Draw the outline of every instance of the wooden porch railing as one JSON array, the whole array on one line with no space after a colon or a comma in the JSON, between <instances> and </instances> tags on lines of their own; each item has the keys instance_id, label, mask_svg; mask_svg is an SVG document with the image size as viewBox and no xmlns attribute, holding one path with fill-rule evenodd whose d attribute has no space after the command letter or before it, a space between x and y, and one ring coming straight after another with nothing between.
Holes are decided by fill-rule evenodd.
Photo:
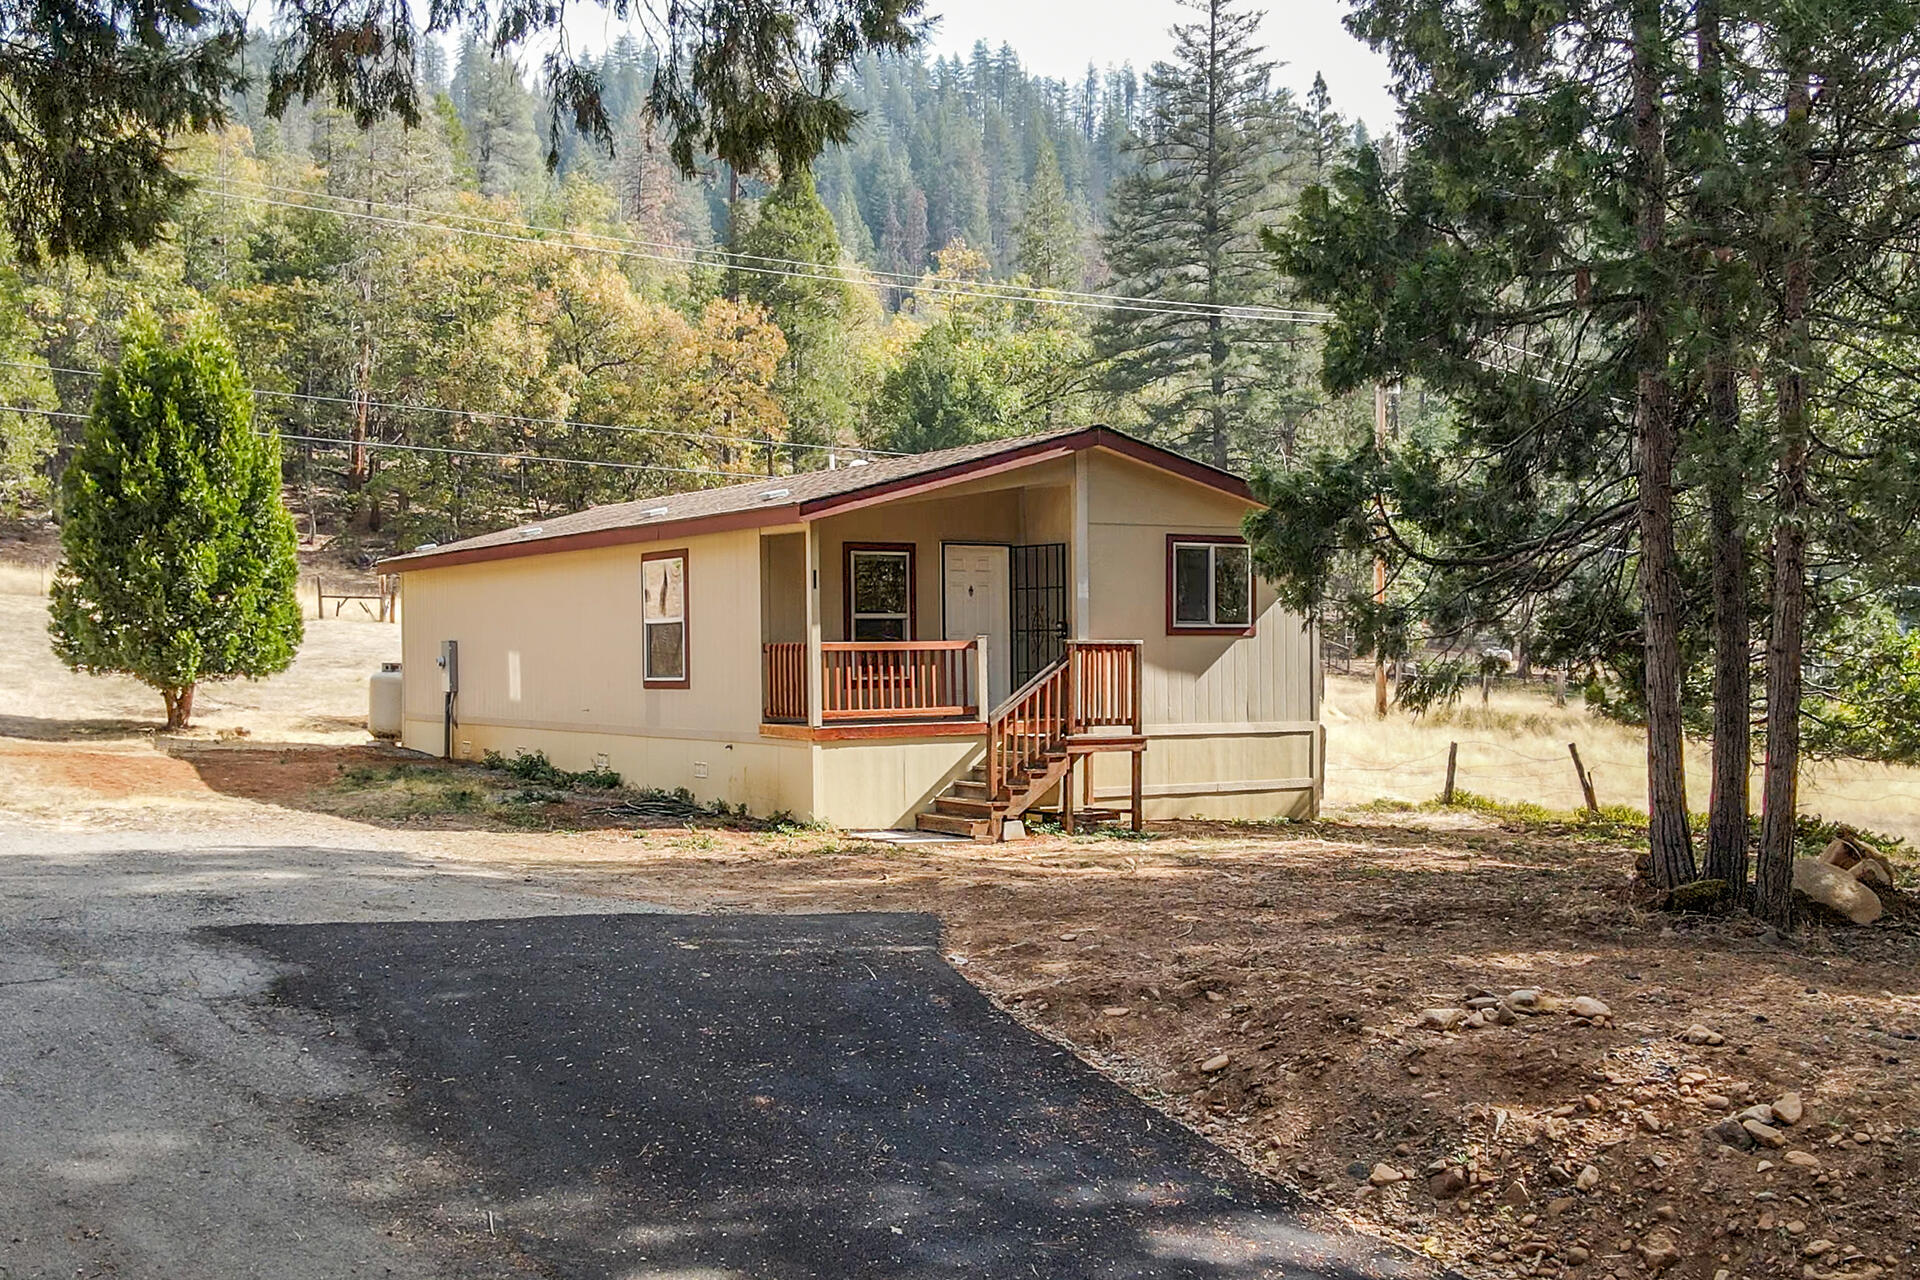
<instances>
[{"instance_id":1,"label":"wooden porch railing","mask_svg":"<svg viewBox=\"0 0 1920 1280\"><path fill-rule=\"evenodd\" d=\"M998 800L1008 797L1016 785L1024 785L1023 775L1045 773L1047 761L1065 752L1069 738L1090 728L1127 727L1137 736L1141 731L1140 641L1068 641L1061 659L1038 673L989 716L987 727L986 771L989 797Z\"/></svg>"},{"instance_id":2,"label":"wooden porch railing","mask_svg":"<svg viewBox=\"0 0 1920 1280\"><path fill-rule=\"evenodd\" d=\"M821 644L822 674L822 720L871 719L922 719L972 717L979 713L979 699L972 694L975 641L829 642Z\"/></svg>"},{"instance_id":3,"label":"wooden porch railing","mask_svg":"<svg viewBox=\"0 0 1920 1280\"><path fill-rule=\"evenodd\" d=\"M806 642L763 643L763 721L805 723L807 718Z\"/></svg>"},{"instance_id":4,"label":"wooden porch railing","mask_svg":"<svg viewBox=\"0 0 1920 1280\"><path fill-rule=\"evenodd\" d=\"M1083 734L1088 728L1128 727L1134 735L1142 731L1142 710L1139 657L1142 643L1138 641L1068 641L1066 659L1073 673L1067 734Z\"/></svg>"},{"instance_id":5,"label":"wooden porch railing","mask_svg":"<svg viewBox=\"0 0 1920 1280\"><path fill-rule=\"evenodd\" d=\"M872 721L976 718L980 713L979 678L976 641L940 641L896 642L829 642L821 644L821 721ZM763 718L768 721L806 722L808 718L806 647L804 643L763 644Z\"/></svg>"}]
</instances>

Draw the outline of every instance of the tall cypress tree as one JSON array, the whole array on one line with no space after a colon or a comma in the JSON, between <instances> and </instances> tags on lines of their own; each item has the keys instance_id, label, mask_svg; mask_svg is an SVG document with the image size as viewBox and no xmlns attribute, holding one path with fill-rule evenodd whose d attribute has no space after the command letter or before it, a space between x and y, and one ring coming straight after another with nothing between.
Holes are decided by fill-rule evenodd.
<instances>
[{"instance_id":1,"label":"tall cypress tree","mask_svg":"<svg viewBox=\"0 0 1920 1280\"><path fill-rule=\"evenodd\" d=\"M1276 218L1276 102L1269 83L1272 67L1253 40L1260 14L1236 8L1234 0L1189 0L1200 20L1175 26L1175 61L1155 65L1147 80L1147 110L1134 146L1136 166L1112 191L1105 249L1116 293L1217 307L1272 302L1277 280L1258 242L1261 228ZM1260 329L1214 314L1114 310L1095 327L1096 352L1106 362L1108 389L1121 393L1154 392L1147 404L1152 433L1225 466L1230 460L1233 425L1258 383Z\"/></svg>"},{"instance_id":2,"label":"tall cypress tree","mask_svg":"<svg viewBox=\"0 0 1920 1280\"><path fill-rule=\"evenodd\" d=\"M131 323L120 365L103 376L81 446L62 477L62 561L52 587L50 626L55 652L77 672L130 674L161 692L170 730L189 725L197 685L210 679L261 678L287 668L303 635L293 523L281 501L279 439L254 433L251 396L231 344L207 323L197 324L178 345L169 343L150 316Z\"/></svg>"},{"instance_id":3,"label":"tall cypress tree","mask_svg":"<svg viewBox=\"0 0 1920 1280\"><path fill-rule=\"evenodd\" d=\"M1444 0L1369 0L1356 10L1354 29L1391 55L1409 139L1404 164L1390 172L1377 148L1366 148L1303 199L1302 215L1279 246L1288 268L1339 313L1326 344L1328 381L1336 390L1412 374L1454 399L1459 417L1453 430L1379 455L1368 440L1353 456L1272 482L1275 504L1263 530L1270 568L1319 586L1334 544L1384 552L1427 581L1418 613L1462 636L1496 621L1525 596L1563 590L1582 603L1566 611L1582 626L1610 616L1630 597L1642 616L1632 682L1646 720L1652 878L1667 889L1695 878L1686 804L1680 690L1682 601L1676 552L1675 467L1684 425L1671 381L1678 332L1689 322L1680 256L1667 218L1687 175L1676 170L1668 114L1682 80L1670 38L1680 7L1665 0L1614 0L1572 12L1545 3L1460 8ZM1368 619L1375 633L1390 632L1392 619Z\"/></svg>"}]
</instances>

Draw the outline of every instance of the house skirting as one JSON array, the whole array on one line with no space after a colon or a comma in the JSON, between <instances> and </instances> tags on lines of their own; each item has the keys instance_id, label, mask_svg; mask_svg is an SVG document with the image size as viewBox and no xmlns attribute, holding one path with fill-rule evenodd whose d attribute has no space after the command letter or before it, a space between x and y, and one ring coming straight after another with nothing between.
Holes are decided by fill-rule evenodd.
<instances>
[{"instance_id":1,"label":"house skirting","mask_svg":"<svg viewBox=\"0 0 1920 1280\"><path fill-rule=\"evenodd\" d=\"M632 786L671 790L683 787L704 803L744 804L755 815L781 813L849 828L913 827L915 815L983 757L983 737L936 732L869 737L729 736L702 731L649 730L643 733L472 720L455 725L454 756L478 761L488 752L542 751L559 767L582 771L603 760ZM1316 811L1321 761L1319 725L1311 721L1148 727L1143 780L1144 808L1148 819L1308 817ZM1093 803L1124 803L1130 798L1128 757L1124 753L1091 756ZM442 725L436 720L408 719L402 744L431 755L442 754ZM1076 799L1086 796L1084 778L1075 777Z\"/></svg>"},{"instance_id":2,"label":"house skirting","mask_svg":"<svg viewBox=\"0 0 1920 1280\"><path fill-rule=\"evenodd\" d=\"M519 724L472 720L455 724L453 757L478 761L490 750L510 757L518 752L543 751L556 766L570 770L592 769L601 758L631 786L672 791L683 787L703 803L745 804L750 812L763 817L781 812L806 821L814 816L813 771L808 743L653 729L644 734L573 728L537 728ZM443 726L439 721L410 719L404 722L402 744L437 757L442 754Z\"/></svg>"}]
</instances>

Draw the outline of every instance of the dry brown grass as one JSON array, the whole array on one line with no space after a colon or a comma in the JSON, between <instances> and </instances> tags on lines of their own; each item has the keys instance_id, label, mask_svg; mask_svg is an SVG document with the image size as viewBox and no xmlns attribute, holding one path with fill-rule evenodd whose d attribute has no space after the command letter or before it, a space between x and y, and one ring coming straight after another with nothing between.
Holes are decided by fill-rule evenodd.
<instances>
[{"instance_id":1,"label":"dry brown grass","mask_svg":"<svg viewBox=\"0 0 1920 1280\"><path fill-rule=\"evenodd\" d=\"M1437 797L1444 783L1448 742L1459 742L1456 786L1501 801L1534 803L1553 809L1577 809L1583 802L1567 746L1577 742L1601 803L1646 807L1645 739L1639 730L1593 715L1575 698L1556 708L1548 690L1498 688L1483 707L1477 690L1470 690L1458 707L1416 719L1394 708L1383 721L1373 717L1371 680L1328 675L1324 714L1328 735L1327 803L1334 808L1386 800L1418 803ZM1803 775L1802 808L1825 817L1920 843L1920 768L1846 761L1811 765ZM1706 809L1710 776L1707 744L1689 741L1686 755L1690 803L1697 812Z\"/></svg>"},{"instance_id":2,"label":"dry brown grass","mask_svg":"<svg viewBox=\"0 0 1920 1280\"><path fill-rule=\"evenodd\" d=\"M196 696L195 738L233 737L241 731L256 742L344 744L366 742L367 680L382 662L400 659L400 627L343 617L306 620L306 638L291 669L264 681L233 680L202 685ZM48 638L46 599L39 594L8 594L0 589L0 690L7 694L0 712L0 737L35 739L114 739L153 734L164 717L158 694L132 678L80 675L69 670L53 655Z\"/></svg>"}]
</instances>

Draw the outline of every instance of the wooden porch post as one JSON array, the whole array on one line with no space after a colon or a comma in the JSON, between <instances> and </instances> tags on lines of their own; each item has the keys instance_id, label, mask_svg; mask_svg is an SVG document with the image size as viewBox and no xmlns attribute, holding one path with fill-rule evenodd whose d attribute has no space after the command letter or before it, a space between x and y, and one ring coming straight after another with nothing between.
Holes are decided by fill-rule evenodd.
<instances>
[{"instance_id":1,"label":"wooden porch post","mask_svg":"<svg viewBox=\"0 0 1920 1280\"><path fill-rule=\"evenodd\" d=\"M1130 752L1131 770L1131 829L1137 833L1143 830L1143 767L1144 749L1136 749ZM1136 644L1133 649L1132 708L1132 732L1136 737L1143 736L1143 644Z\"/></svg>"},{"instance_id":2,"label":"wooden porch post","mask_svg":"<svg viewBox=\"0 0 1920 1280\"><path fill-rule=\"evenodd\" d=\"M1143 831L1143 752L1139 750L1129 752L1131 764L1131 830L1136 833Z\"/></svg>"},{"instance_id":3,"label":"wooden porch post","mask_svg":"<svg viewBox=\"0 0 1920 1280\"><path fill-rule=\"evenodd\" d=\"M1069 550L1074 586L1072 604L1072 634L1075 639L1087 640L1092 638L1090 613L1091 607L1089 551L1090 543L1090 459L1087 451L1081 450L1074 453L1074 475L1072 487L1072 542Z\"/></svg>"},{"instance_id":4,"label":"wooden porch post","mask_svg":"<svg viewBox=\"0 0 1920 1280\"><path fill-rule=\"evenodd\" d=\"M1074 759L1070 756L1066 771L1060 783L1062 830L1068 836L1075 834L1075 816L1073 790L1075 763ZM1079 762L1083 768L1090 762L1085 756Z\"/></svg>"},{"instance_id":5,"label":"wooden porch post","mask_svg":"<svg viewBox=\"0 0 1920 1280\"><path fill-rule=\"evenodd\" d=\"M822 615L820 596L820 536L818 523L807 523L805 536L806 542L804 595L806 603L806 663L805 678L807 723L817 730L823 723Z\"/></svg>"},{"instance_id":6,"label":"wooden porch post","mask_svg":"<svg viewBox=\"0 0 1920 1280\"><path fill-rule=\"evenodd\" d=\"M976 635L975 642L973 679L977 719L984 722L989 719L994 709L991 701L990 664L988 653L989 637L985 635Z\"/></svg>"}]
</instances>

